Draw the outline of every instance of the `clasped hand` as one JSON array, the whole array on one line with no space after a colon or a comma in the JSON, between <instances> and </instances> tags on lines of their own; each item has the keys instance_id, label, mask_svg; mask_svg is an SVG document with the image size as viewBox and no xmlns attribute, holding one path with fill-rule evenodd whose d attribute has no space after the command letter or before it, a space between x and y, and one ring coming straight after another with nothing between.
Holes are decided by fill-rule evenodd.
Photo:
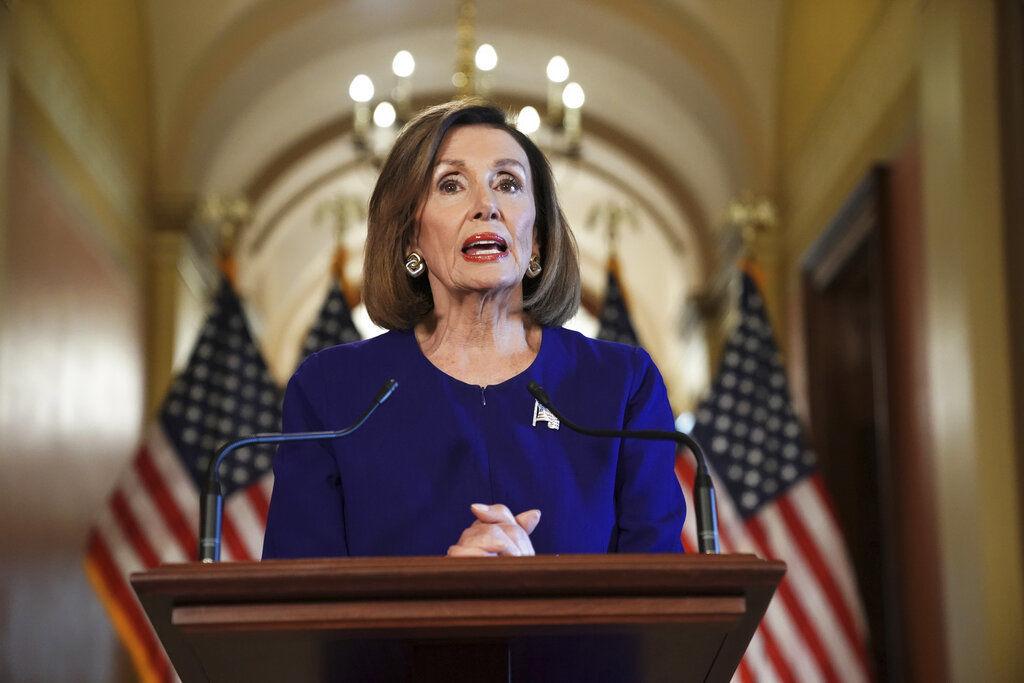
<instances>
[{"instance_id":1,"label":"clasped hand","mask_svg":"<svg viewBox=\"0 0 1024 683\"><path fill-rule=\"evenodd\" d=\"M449 547L447 555L453 557L514 556L531 556L536 554L529 537L540 521L541 513L539 509L532 509L513 516L509 508L501 504L486 505L477 503L470 507L476 519L471 526L464 530L456 544Z\"/></svg>"}]
</instances>

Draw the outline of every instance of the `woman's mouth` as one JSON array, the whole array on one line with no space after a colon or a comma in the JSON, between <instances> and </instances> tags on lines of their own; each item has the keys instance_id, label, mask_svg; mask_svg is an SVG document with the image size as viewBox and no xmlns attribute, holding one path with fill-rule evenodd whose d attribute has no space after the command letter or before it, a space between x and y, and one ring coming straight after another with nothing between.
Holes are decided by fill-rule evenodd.
<instances>
[{"instance_id":1,"label":"woman's mouth","mask_svg":"<svg viewBox=\"0 0 1024 683\"><path fill-rule=\"evenodd\" d=\"M483 262L494 261L506 257L508 253L506 241L500 236L494 233L477 233L466 239L461 249L464 259L475 262Z\"/></svg>"}]
</instances>

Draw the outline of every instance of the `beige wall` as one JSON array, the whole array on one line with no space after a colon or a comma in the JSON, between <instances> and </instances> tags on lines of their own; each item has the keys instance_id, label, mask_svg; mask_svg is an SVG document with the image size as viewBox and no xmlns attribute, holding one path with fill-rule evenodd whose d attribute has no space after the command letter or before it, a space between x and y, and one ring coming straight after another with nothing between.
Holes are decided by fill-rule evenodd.
<instances>
[{"instance_id":1,"label":"beige wall","mask_svg":"<svg viewBox=\"0 0 1024 683\"><path fill-rule=\"evenodd\" d=\"M4 152L10 222L5 222L0 319L0 540L0 680L118 680L126 675L113 630L81 571L85 534L116 478L133 453L144 419L145 384L144 331L146 300L144 257L150 232L147 203L148 93L136 2L26 2L3 11L3 62L9 56L10 89L0 121L11 133Z\"/></svg>"},{"instance_id":2,"label":"beige wall","mask_svg":"<svg viewBox=\"0 0 1024 683\"><path fill-rule=\"evenodd\" d=\"M799 261L874 162L890 160L914 135L921 134L922 155L926 310L923 329L929 373L923 402L930 417L928 466L934 474L941 582L940 592L948 648L947 667L952 680L1024 680L1022 574L1015 446L1010 400L1010 371L1002 255L993 6L990 0L896 0L858 5L861 12L844 15L835 7L814 9L804 2L792 2L789 14L837 12L844 20L790 20L785 28L779 139L783 141L779 180L780 221L776 305L787 312L789 349L800 350ZM803 393L806 378L797 371L794 385ZM791 365L800 370L798 354Z\"/></svg>"}]
</instances>

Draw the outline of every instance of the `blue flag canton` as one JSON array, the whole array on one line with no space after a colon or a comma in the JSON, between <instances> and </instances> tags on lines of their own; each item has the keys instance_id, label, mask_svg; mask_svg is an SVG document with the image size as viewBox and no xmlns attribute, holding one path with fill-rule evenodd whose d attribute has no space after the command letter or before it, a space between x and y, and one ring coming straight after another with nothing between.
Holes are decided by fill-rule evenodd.
<instances>
[{"instance_id":1,"label":"blue flag canton","mask_svg":"<svg viewBox=\"0 0 1024 683\"><path fill-rule=\"evenodd\" d=\"M744 273L740 310L741 320L727 341L718 374L710 392L698 407L693 436L706 446L713 470L719 475L743 517L750 516L814 471L816 462L814 453L806 448L802 431L794 411L781 359L765 310L762 298L751 278Z\"/></svg>"},{"instance_id":2,"label":"blue flag canton","mask_svg":"<svg viewBox=\"0 0 1024 683\"><path fill-rule=\"evenodd\" d=\"M599 320L599 330L596 338L637 346L639 342L631 321L620 286L613 270L609 270L605 298Z\"/></svg>"},{"instance_id":3,"label":"blue flag canton","mask_svg":"<svg viewBox=\"0 0 1024 683\"><path fill-rule=\"evenodd\" d=\"M221 284L185 369L176 377L160 411L160 419L166 434L187 470L201 489L211 459L223 442L256 433L280 431L282 394L272 379L250 332L242 306L226 278ZM275 448L271 444L238 449L220 467L220 475L225 495L250 485L270 469Z\"/></svg>"},{"instance_id":4,"label":"blue flag canton","mask_svg":"<svg viewBox=\"0 0 1024 683\"><path fill-rule=\"evenodd\" d=\"M307 335L302 347L301 358L304 359L313 353L328 347L360 340L361 336L353 322L350 309L336 280L329 291L326 299L313 326Z\"/></svg>"}]
</instances>

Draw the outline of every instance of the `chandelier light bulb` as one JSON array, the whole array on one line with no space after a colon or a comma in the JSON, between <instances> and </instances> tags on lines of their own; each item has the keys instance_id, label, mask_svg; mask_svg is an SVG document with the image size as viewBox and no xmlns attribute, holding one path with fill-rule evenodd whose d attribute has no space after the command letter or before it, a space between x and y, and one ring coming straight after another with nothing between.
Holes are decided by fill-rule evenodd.
<instances>
[{"instance_id":1,"label":"chandelier light bulb","mask_svg":"<svg viewBox=\"0 0 1024 683\"><path fill-rule=\"evenodd\" d=\"M539 112L533 106L525 106L520 111L516 119L516 128L525 134L532 134L538 130L541 122Z\"/></svg>"},{"instance_id":2,"label":"chandelier light bulb","mask_svg":"<svg viewBox=\"0 0 1024 683\"><path fill-rule=\"evenodd\" d=\"M556 55L549 60L546 69L547 78L552 82L557 83L563 83L569 78L569 67L567 62L562 56Z\"/></svg>"},{"instance_id":3,"label":"chandelier light bulb","mask_svg":"<svg viewBox=\"0 0 1024 683\"><path fill-rule=\"evenodd\" d=\"M570 82L565 87L562 94L562 100L565 107L569 109L578 109L582 107L585 101L585 94L583 88L576 82Z\"/></svg>"},{"instance_id":4,"label":"chandelier light bulb","mask_svg":"<svg viewBox=\"0 0 1024 683\"><path fill-rule=\"evenodd\" d=\"M495 48L491 44L484 43L479 46L476 52L475 59L476 66L480 71L488 72L492 70L497 66L498 58Z\"/></svg>"},{"instance_id":5,"label":"chandelier light bulb","mask_svg":"<svg viewBox=\"0 0 1024 683\"><path fill-rule=\"evenodd\" d=\"M396 111L393 105L387 101L381 101L375 108L373 114L373 121L376 126L380 128L389 128L395 123L396 117Z\"/></svg>"},{"instance_id":6,"label":"chandelier light bulb","mask_svg":"<svg viewBox=\"0 0 1024 683\"><path fill-rule=\"evenodd\" d=\"M394 56L392 64L392 70L395 75L401 78L408 78L414 73L415 67L415 61L412 55L409 51L401 50Z\"/></svg>"},{"instance_id":7,"label":"chandelier light bulb","mask_svg":"<svg viewBox=\"0 0 1024 683\"><path fill-rule=\"evenodd\" d=\"M374 93L374 87L371 79L366 74L358 74L352 81L349 88L349 92L350 98L356 102L363 103L369 102L373 99Z\"/></svg>"}]
</instances>

